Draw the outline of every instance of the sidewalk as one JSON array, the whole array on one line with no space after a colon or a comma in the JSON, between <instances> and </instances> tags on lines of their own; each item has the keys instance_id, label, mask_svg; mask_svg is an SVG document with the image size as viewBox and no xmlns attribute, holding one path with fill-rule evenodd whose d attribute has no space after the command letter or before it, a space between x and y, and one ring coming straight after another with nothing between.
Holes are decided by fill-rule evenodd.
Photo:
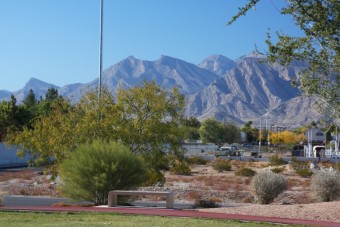
<instances>
[{"instance_id":1,"label":"sidewalk","mask_svg":"<svg viewBox=\"0 0 340 227\"><path fill-rule=\"evenodd\" d=\"M233 220L264 222L287 224L298 224L312 226L339 227L340 227L340 222L315 221L311 220L296 219L292 219L273 217L253 216L233 214L228 214L205 212L201 212L193 210L183 210L173 209L141 207L140 208L132 207L111 207L109 208L104 206L100 207L66 207L44 206L36 206L32 207L24 206L13 206L11 207L0 207L0 210L27 211L33 211L56 212L109 212L125 214L136 214L141 215L162 216L182 217L203 218L213 218Z\"/></svg>"}]
</instances>

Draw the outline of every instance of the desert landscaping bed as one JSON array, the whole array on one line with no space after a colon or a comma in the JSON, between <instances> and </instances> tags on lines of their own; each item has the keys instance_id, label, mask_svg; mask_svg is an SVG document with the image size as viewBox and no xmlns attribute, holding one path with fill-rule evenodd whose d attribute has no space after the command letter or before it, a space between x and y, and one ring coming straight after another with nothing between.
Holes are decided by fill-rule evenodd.
<instances>
[{"instance_id":1,"label":"desert landscaping bed","mask_svg":"<svg viewBox=\"0 0 340 227\"><path fill-rule=\"evenodd\" d=\"M264 205L254 204L254 199L250 190L251 177L236 176L235 171L242 167L249 167L257 172L262 171L268 171L272 168L267 163L261 162L251 162L231 161L232 167L232 171L218 172L213 169L210 162L206 165L191 165L191 175L187 176L175 175L168 172L165 173L166 179L165 184L152 187L144 187L139 190L172 191L175 193L175 203L187 203L194 204L199 200L208 200L213 202L222 207L205 209L199 207L198 211L264 216L329 221L340 222L340 201L326 202L320 203L310 194L310 178L304 178L296 175L289 165L282 166L284 169L283 173L288 181L288 190L277 197L271 205ZM0 172L0 193L11 195L40 195L57 197L60 196L56 186L56 182L51 182L49 176L43 175L41 171L26 169L18 171Z\"/></svg>"}]
</instances>

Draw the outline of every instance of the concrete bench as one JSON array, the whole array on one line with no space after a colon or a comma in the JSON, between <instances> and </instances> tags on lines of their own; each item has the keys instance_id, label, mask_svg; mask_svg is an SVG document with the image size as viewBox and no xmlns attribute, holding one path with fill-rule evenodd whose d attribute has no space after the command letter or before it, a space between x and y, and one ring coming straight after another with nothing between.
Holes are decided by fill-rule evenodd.
<instances>
[{"instance_id":1,"label":"concrete bench","mask_svg":"<svg viewBox=\"0 0 340 227\"><path fill-rule=\"evenodd\" d=\"M110 191L108 195L108 207L116 207L117 205L118 200L117 199L118 195L127 195L142 196L151 195L166 196L166 208L171 209L173 209L174 203L174 194L173 192L169 192L151 191L128 191L120 190L116 190L114 191Z\"/></svg>"}]
</instances>

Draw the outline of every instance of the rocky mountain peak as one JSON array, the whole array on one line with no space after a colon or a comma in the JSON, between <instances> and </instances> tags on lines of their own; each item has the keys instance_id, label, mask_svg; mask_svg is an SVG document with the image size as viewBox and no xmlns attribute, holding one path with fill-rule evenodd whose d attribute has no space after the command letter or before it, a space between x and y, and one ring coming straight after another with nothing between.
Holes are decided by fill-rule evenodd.
<instances>
[{"instance_id":1,"label":"rocky mountain peak","mask_svg":"<svg viewBox=\"0 0 340 227\"><path fill-rule=\"evenodd\" d=\"M198 66L204 69L211 71L220 76L224 75L226 72L234 67L235 67L236 63L232 60L222 55L216 55L211 55L209 56L201 62Z\"/></svg>"},{"instance_id":2,"label":"rocky mountain peak","mask_svg":"<svg viewBox=\"0 0 340 227\"><path fill-rule=\"evenodd\" d=\"M153 81L168 90L176 86L186 97L186 107L185 112L187 116L195 116L202 120L206 118L211 117L221 120L228 120L240 124L250 120L254 122L263 114L265 109L270 109L276 115L275 122L302 124L309 119L317 119L315 113L305 110L310 104L309 100L300 98L300 90L292 87L290 81L297 76L305 64L296 61L288 67L281 66L277 64L260 63L265 57L256 53L251 53L234 61L222 55L210 55L198 65L187 62L183 60L163 55L158 60L152 61L141 60L130 56L105 70L102 82L107 89L117 91L118 86L129 88L136 85L140 85L143 81ZM76 101L87 91L95 89L98 85L98 79L82 84L66 85L60 88L32 77L23 88L13 93L0 90L0 100L9 99L11 94L15 95L18 101L23 100L29 89L33 89L37 97L44 96L48 88L53 87L59 89L59 94Z\"/></svg>"}]
</instances>

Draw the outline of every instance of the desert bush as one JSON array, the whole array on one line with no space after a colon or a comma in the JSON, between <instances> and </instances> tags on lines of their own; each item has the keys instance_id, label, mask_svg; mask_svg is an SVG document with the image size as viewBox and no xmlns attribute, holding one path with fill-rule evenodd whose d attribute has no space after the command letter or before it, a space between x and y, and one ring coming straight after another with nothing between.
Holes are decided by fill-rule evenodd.
<instances>
[{"instance_id":1,"label":"desert bush","mask_svg":"<svg viewBox=\"0 0 340 227\"><path fill-rule=\"evenodd\" d=\"M309 169L298 169L300 170L296 170L296 174L297 174L302 177L307 178L312 176L313 175L313 171L312 171Z\"/></svg>"},{"instance_id":2,"label":"desert bush","mask_svg":"<svg viewBox=\"0 0 340 227\"><path fill-rule=\"evenodd\" d=\"M212 165L212 168L217 171L220 172L226 171L230 171L231 169L231 165L229 161L228 160L220 159L221 158L217 159Z\"/></svg>"},{"instance_id":3,"label":"desert bush","mask_svg":"<svg viewBox=\"0 0 340 227\"><path fill-rule=\"evenodd\" d=\"M276 173L280 173L284 171L286 169L283 167L278 168L280 167L271 169L272 172Z\"/></svg>"},{"instance_id":4,"label":"desert bush","mask_svg":"<svg viewBox=\"0 0 340 227\"><path fill-rule=\"evenodd\" d=\"M282 158L277 155L274 155L270 157L269 158L270 165L277 166L286 164L286 161Z\"/></svg>"},{"instance_id":5,"label":"desert bush","mask_svg":"<svg viewBox=\"0 0 340 227\"><path fill-rule=\"evenodd\" d=\"M156 185L159 186L163 186L166 180L164 175L160 170L156 170L151 168L147 170L146 177L146 181L142 184L145 186L152 186Z\"/></svg>"},{"instance_id":6,"label":"desert bush","mask_svg":"<svg viewBox=\"0 0 340 227\"><path fill-rule=\"evenodd\" d=\"M191 164L202 165L206 165L208 162L209 161L199 156L193 156L191 157L186 159L187 163Z\"/></svg>"},{"instance_id":7,"label":"desert bush","mask_svg":"<svg viewBox=\"0 0 340 227\"><path fill-rule=\"evenodd\" d=\"M287 190L288 185L287 181L283 175L274 173L268 171L265 172L261 172L254 176L251 182L251 189L256 201L257 201L261 204L268 204L272 202L279 194L286 190Z\"/></svg>"},{"instance_id":8,"label":"desert bush","mask_svg":"<svg viewBox=\"0 0 340 227\"><path fill-rule=\"evenodd\" d=\"M309 169L309 163L307 161L303 161L299 160L295 157L293 157L292 156L290 165L294 170Z\"/></svg>"},{"instance_id":9,"label":"desert bush","mask_svg":"<svg viewBox=\"0 0 340 227\"><path fill-rule=\"evenodd\" d=\"M238 169L235 173L236 176L244 176L251 177L255 175L256 173L257 172L249 168L245 167Z\"/></svg>"},{"instance_id":10,"label":"desert bush","mask_svg":"<svg viewBox=\"0 0 340 227\"><path fill-rule=\"evenodd\" d=\"M63 195L76 200L84 200L94 202L96 205L101 204L107 204L107 199L109 191L120 189L123 190L134 189L143 183L145 179L147 170L146 170L143 159L133 153L126 147L118 143L113 142L95 141L89 144L80 145L76 151L67 159L61 164L60 175L62 183L61 186L61 191Z\"/></svg>"},{"instance_id":11,"label":"desert bush","mask_svg":"<svg viewBox=\"0 0 340 227\"><path fill-rule=\"evenodd\" d=\"M322 201L326 202L335 200L338 197L340 197L340 176L338 173L334 172L328 172L318 171L312 176L311 185L311 189L313 193L316 197L319 197Z\"/></svg>"},{"instance_id":12,"label":"desert bush","mask_svg":"<svg viewBox=\"0 0 340 227\"><path fill-rule=\"evenodd\" d=\"M179 175L189 175L191 174L191 170L189 165L186 162L182 161L178 161L174 163L170 170L171 172L171 173Z\"/></svg>"}]
</instances>

